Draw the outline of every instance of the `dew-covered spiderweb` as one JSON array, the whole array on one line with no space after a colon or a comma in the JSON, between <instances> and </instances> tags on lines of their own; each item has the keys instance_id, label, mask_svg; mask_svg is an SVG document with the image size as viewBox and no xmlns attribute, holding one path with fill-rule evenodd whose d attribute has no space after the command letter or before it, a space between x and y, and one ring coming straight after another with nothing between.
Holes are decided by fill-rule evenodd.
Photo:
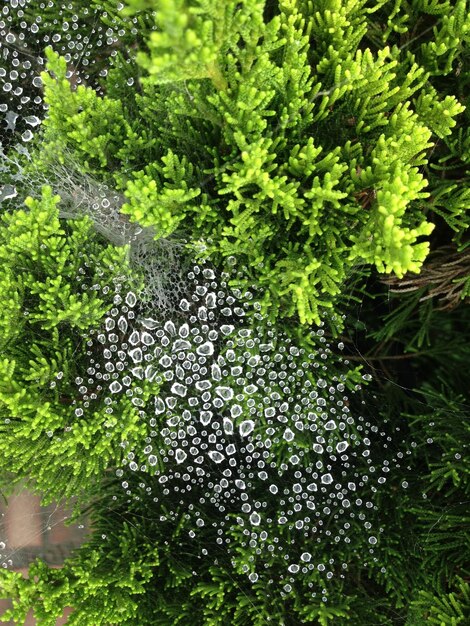
<instances>
[{"instance_id":1,"label":"dew-covered spiderweb","mask_svg":"<svg viewBox=\"0 0 470 626\"><path fill-rule=\"evenodd\" d=\"M113 302L100 327L84 335L88 366L75 379L76 393L71 408L77 419L100 404L110 416L104 427L119 430L119 401L125 394L149 429L145 442L139 448L122 439L123 463L113 469L130 509L143 498L152 505L147 514L168 529L169 537L183 510L185 533L180 535L181 549L194 551L199 557L217 562L223 550L235 571L246 576L247 584L261 581L272 585L271 571L282 572L282 593L289 594L297 577L317 569L327 580L344 572L350 563L334 560L335 545L351 542L351 533L361 532L369 559L385 528L377 524L374 496L408 452L397 433L350 408L350 401L360 386L349 381L354 366L342 354L344 345L327 339L323 324L311 332L307 342L299 345L292 334L276 329L262 313L254 289L246 291L230 288L229 281L244 274L232 257L232 272L219 275L209 264L195 264L185 271L184 289L176 310L152 305L146 293L129 291L118 281L103 290L113 293ZM73 424L63 433L48 432L48 437L73 436ZM322 555L333 555L327 560L318 558L315 546L320 543ZM312 588L312 595L322 594L325 599L328 590ZM8 547L4 546L4 566L9 566ZM61 387L60 371L50 385ZM145 392L148 382L156 385L154 393ZM207 540L207 526L211 528L212 541Z\"/></svg>"},{"instance_id":2,"label":"dew-covered spiderweb","mask_svg":"<svg viewBox=\"0 0 470 626\"><path fill-rule=\"evenodd\" d=\"M342 344L330 344L321 325L309 338L309 348L299 347L291 337L277 330L262 314L253 292L229 288L230 273L218 276L210 266L194 265L186 275L186 294L179 302L179 311L167 317L156 309L153 317L147 316L148 304L142 307L138 295L115 284L114 305L108 312L100 329L92 331L87 341L89 368L75 379L77 395L72 407L78 419L96 403L106 404L107 428L119 428L118 404L125 393L149 427L145 446L137 448L122 440L125 461L115 471L130 504L143 496L153 503L149 514L172 528L183 512L188 529L183 540L203 557L216 560L222 547L230 554L233 567L253 583L266 576L277 561L284 562L284 592L288 594L295 576L316 568L330 579L339 569L334 559L318 561L314 546L321 542L323 555L327 544L349 543L353 520L360 521L365 545L371 555L384 529L374 524L375 508L373 497L405 450L387 452L391 432L351 411L346 385L350 363L341 357ZM147 381L156 383L159 392L148 396L142 389ZM206 525L213 527L214 544L203 540Z\"/></svg>"}]
</instances>

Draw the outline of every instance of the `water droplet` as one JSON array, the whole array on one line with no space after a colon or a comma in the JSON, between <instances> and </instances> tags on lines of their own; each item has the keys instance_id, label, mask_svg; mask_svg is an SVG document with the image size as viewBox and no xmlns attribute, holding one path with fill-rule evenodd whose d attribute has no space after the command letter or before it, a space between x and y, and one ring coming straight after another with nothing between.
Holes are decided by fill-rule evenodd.
<instances>
[{"instance_id":1,"label":"water droplet","mask_svg":"<svg viewBox=\"0 0 470 626\"><path fill-rule=\"evenodd\" d=\"M188 341L181 339L177 339L173 344L172 348L172 352L176 352L191 349L191 345Z\"/></svg>"},{"instance_id":2,"label":"water droplet","mask_svg":"<svg viewBox=\"0 0 470 626\"><path fill-rule=\"evenodd\" d=\"M259 347L259 351L262 352L268 352L272 350L273 350L273 344L271 343L268 343L264 344L260 344Z\"/></svg>"},{"instance_id":3,"label":"water droplet","mask_svg":"<svg viewBox=\"0 0 470 626\"><path fill-rule=\"evenodd\" d=\"M159 325L158 321L152 318L144 318L140 320L141 324L147 329L149 330L153 330L159 326Z\"/></svg>"},{"instance_id":4,"label":"water droplet","mask_svg":"<svg viewBox=\"0 0 470 626\"><path fill-rule=\"evenodd\" d=\"M241 406L237 404L234 404L230 409L230 413L232 418L236 418L240 416L242 414L243 410Z\"/></svg>"},{"instance_id":5,"label":"water droplet","mask_svg":"<svg viewBox=\"0 0 470 626\"><path fill-rule=\"evenodd\" d=\"M212 383L208 380L203 380L195 383L195 386L198 391L204 391L211 388L212 387Z\"/></svg>"},{"instance_id":6,"label":"water droplet","mask_svg":"<svg viewBox=\"0 0 470 626\"><path fill-rule=\"evenodd\" d=\"M247 362L247 365L252 368L257 366L260 360L260 356L259 355L255 355L251 357L250 357Z\"/></svg>"},{"instance_id":7,"label":"water droplet","mask_svg":"<svg viewBox=\"0 0 470 626\"><path fill-rule=\"evenodd\" d=\"M140 336L141 341L144 345L149 346L154 345L155 341L154 337L149 333L145 331L141 333L141 338Z\"/></svg>"},{"instance_id":8,"label":"water droplet","mask_svg":"<svg viewBox=\"0 0 470 626\"><path fill-rule=\"evenodd\" d=\"M181 397L185 397L187 393L187 388L185 385L178 383L174 383L171 388L171 392Z\"/></svg>"},{"instance_id":9,"label":"water droplet","mask_svg":"<svg viewBox=\"0 0 470 626\"><path fill-rule=\"evenodd\" d=\"M245 420L239 424L239 432L241 437L246 437L252 433L254 429L255 424L253 420Z\"/></svg>"},{"instance_id":10,"label":"water droplet","mask_svg":"<svg viewBox=\"0 0 470 626\"><path fill-rule=\"evenodd\" d=\"M130 344L135 346L136 345L140 342L140 335L138 331L136 330L134 330L131 334L128 340Z\"/></svg>"},{"instance_id":11,"label":"water droplet","mask_svg":"<svg viewBox=\"0 0 470 626\"><path fill-rule=\"evenodd\" d=\"M170 396L166 398L165 397L165 402L168 408L173 409L176 405L177 401L176 398Z\"/></svg>"},{"instance_id":12,"label":"water droplet","mask_svg":"<svg viewBox=\"0 0 470 626\"><path fill-rule=\"evenodd\" d=\"M184 339L188 337L189 333L189 325L186 323L179 328L179 329L178 333L180 337Z\"/></svg>"},{"instance_id":13,"label":"water droplet","mask_svg":"<svg viewBox=\"0 0 470 626\"><path fill-rule=\"evenodd\" d=\"M115 325L115 320L111 318L106 318L105 321L105 326L106 330L110 330L114 329Z\"/></svg>"},{"instance_id":14,"label":"water droplet","mask_svg":"<svg viewBox=\"0 0 470 626\"><path fill-rule=\"evenodd\" d=\"M213 380L218 382L219 381L220 381L222 377L222 373L220 367L216 364L212 364L211 367L211 375Z\"/></svg>"},{"instance_id":15,"label":"water droplet","mask_svg":"<svg viewBox=\"0 0 470 626\"><path fill-rule=\"evenodd\" d=\"M208 425L211 421L213 415L214 414L210 411L204 410L206 411L201 411L200 416L200 421L204 426Z\"/></svg>"},{"instance_id":16,"label":"water droplet","mask_svg":"<svg viewBox=\"0 0 470 626\"><path fill-rule=\"evenodd\" d=\"M205 304L208 309L212 309L216 308L217 302L217 298L215 293L211 292L206 295L205 300Z\"/></svg>"},{"instance_id":17,"label":"water droplet","mask_svg":"<svg viewBox=\"0 0 470 626\"><path fill-rule=\"evenodd\" d=\"M128 306L132 308L133 307L134 307L137 301L137 299L134 293L132 292L128 292L125 298L125 300Z\"/></svg>"},{"instance_id":18,"label":"water droplet","mask_svg":"<svg viewBox=\"0 0 470 626\"><path fill-rule=\"evenodd\" d=\"M171 366L172 364L172 358L167 355L165 355L161 357L158 362L162 367L167 368Z\"/></svg>"},{"instance_id":19,"label":"water droplet","mask_svg":"<svg viewBox=\"0 0 470 626\"><path fill-rule=\"evenodd\" d=\"M325 484L330 484L333 482L333 478L331 474L329 473L322 475L321 480L322 483Z\"/></svg>"},{"instance_id":20,"label":"water droplet","mask_svg":"<svg viewBox=\"0 0 470 626\"><path fill-rule=\"evenodd\" d=\"M15 187L11 185L5 185L4 187L0 189L0 203L4 200L15 198L18 194L18 193Z\"/></svg>"},{"instance_id":21,"label":"water droplet","mask_svg":"<svg viewBox=\"0 0 470 626\"><path fill-rule=\"evenodd\" d=\"M232 325L223 324L220 328L220 332L224 335L227 336L231 334L235 329L236 328Z\"/></svg>"},{"instance_id":22,"label":"water droplet","mask_svg":"<svg viewBox=\"0 0 470 626\"><path fill-rule=\"evenodd\" d=\"M175 459L178 465L182 463L186 460L187 456L186 452L181 449L177 449L175 453Z\"/></svg>"},{"instance_id":23,"label":"water droplet","mask_svg":"<svg viewBox=\"0 0 470 626\"><path fill-rule=\"evenodd\" d=\"M139 348L133 348L135 349L129 351L129 355L135 364L136 363L140 363L142 360L142 350Z\"/></svg>"},{"instance_id":24,"label":"water droplet","mask_svg":"<svg viewBox=\"0 0 470 626\"><path fill-rule=\"evenodd\" d=\"M207 341L197 347L196 350L197 354L203 356L209 356L213 354L214 352L214 346L212 342L211 341Z\"/></svg>"},{"instance_id":25,"label":"water droplet","mask_svg":"<svg viewBox=\"0 0 470 626\"><path fill-rule=\"evenodd\" d=\"M232 421L224 416L223 421L223 428L225 433L229 435L232 435L234 431L234 427Z\"/></svg>"},{"instance_id":26,"label":"water droplet","mask_svg":"<svg viewBox=\"0 0 470 626\"><path fill-rule=\"evenodd\" d=\"M160 397L156 397L154 402L155 406L155 414L161 414L163 413L167 410L163 401Z\"/></svg>"},{"instance_id":27,"label":"water droplet","mask_svg":"<svg viewBox=\"0 0 470 626\"><path fill-rule=\"evenodd\" d=\"M175 336L176 334L176 328L174 324L171 320L169 320L165 322L164 326L164 330L171 336Z\"/></svg>"},{"instance_id":28,"label":"water droplet","mask_svg":"<svg viewBox=\"0 0 470 626\"><path fill-rule=\"evenodd\" d=\"M204 268L202 273L203 277L209 280L213 280L215 279L215 275L212 269L208 268Z\"/></svg>"},{"instance_id":29,"label":"water droplet","mask_svg":"<svg viewBox=\"0 0 470 626\"><path fill-rule=\"evenodd\" d=\"M295 438L294 432L291 429L287 428L284 432L283 437L286 441L290 442L291 441Z\"/></svg>"},{"instance_id":30,"label":"water droplet","mask_svg":"<svg viewBox=\"0 0 470 626\"><path fill-rule=\"evenodd\" d=\"M226 457L219 452L217 451L209 451L208 455L212 461L213 461L218 464L222 462L225 458Z\"/></svg>"},{"instance_id":31,"label":"water droplet","mask_svg":"<svg viewBox=\"0 0 470 626\"><path fill-rule=\"evenodd\" d=\"M233 389L225 386L215 387L215 392L224 400L228 401L232 399L234 395ZM233 417L233 412L232 415Z\"/></svg>"}]
</instances>

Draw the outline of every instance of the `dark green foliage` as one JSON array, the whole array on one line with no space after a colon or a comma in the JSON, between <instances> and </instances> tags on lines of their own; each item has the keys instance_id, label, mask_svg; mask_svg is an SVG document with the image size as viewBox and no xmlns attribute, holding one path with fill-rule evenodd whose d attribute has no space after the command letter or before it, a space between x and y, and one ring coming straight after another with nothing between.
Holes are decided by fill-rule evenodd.
<instances>
[{"instance_id":1,"label":"dark green foliage","mask_svg":"<svg viewBox=\"0 0 470 626\"><path fill-rule=\"evenodd\" d=\"M421 591L419 594L419 599L413 602L409 617L405 626L418 626L425 624L440 626L456 626L467 623L470 616L470 591L469 584L463 580L459 580L448 594L444 596L437 596L427 591Z\"/></svg>"},{"instance_id":2,"label":"dark green foliage","mask_svg":"<svg viewBox=\"0 0 470 626\"><path fill-rule=\"evenodd\" d=\"M234 572L223 550L217 551L218 563L213 565L210 558L202 558L195 553L194 541L188 540L176 553L171 550L175 535L183 536L185 525L183 517L177 527L163 518L149 515L149 499L143 491L136 490L136 483L129 488L140 495L140 501L125 500L120 483L106 484L106 495L92 506L96 516L94 538L80 550L78 559L69 561L62 571L46 570L41 565L31 566L30 575L39 574L42 583L39 587L33 582L23 580L13 573L6 575L5 594L18 599L18 608L11 615L19 620L29 606L35 606L40 625L52 624L64 605L76 606L74 616L69 623L84 625L92 620L94 624L134 624L137 618L139 625L195 624L207 626L220 626L228 622L237 626L248 624L263 626L269 622L291 626L303 624L336 624L341 617L359 625L364 616L380 615L386 621L388 611L381 609L377 600L370 596L370 581L359 582L361 574L355 569L333 587L317 573L317 585L329 585L329 602L325 604L318 593L317 600L310 598L309 579L300 580L296 589L286 598L279 580L274 576L269 592L260 584L248 584L246 578ZM198 538L212 550L216 548L209 528L205 538ZM118 598L122 600L122 613L117 612ZM57 581L64 581L56 593ZM355 550L351 545L350 554Z\"/></svg>"},{"instance_id":3,"label":"dark green foliage","mask_svg":"<svg viewBox=\"0 0 470 626\"><path fill-rule=\"evenodd\" d=\"M469 457L470 435L468 395L463 398L444 385L439 391L426 388L424 399L429 408L425 413L411 416L411 427L415 433L425 433L426 438L421 434L421 447L428 447L428 468L420 471L419 482L424 498L421 503L411 506L410 511L416 519L421 536L420 549L434 588L440 590L458 575L465 577L470 573L468 554L468 546L470 542L470 517L468 508L470 465ZM426 444L428 440L432 442L430 448Z\"/></svg>"}]
</instances>

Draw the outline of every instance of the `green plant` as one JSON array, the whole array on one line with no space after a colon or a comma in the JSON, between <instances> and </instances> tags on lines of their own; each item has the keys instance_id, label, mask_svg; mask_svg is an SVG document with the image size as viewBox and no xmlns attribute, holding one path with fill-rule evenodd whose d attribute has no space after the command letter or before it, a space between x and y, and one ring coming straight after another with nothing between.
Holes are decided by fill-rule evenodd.
<instances>
[{"instance_id":1,"label":"green plant","mask_svg":"<svg viewBox=\"0 0 470 626\"><path fill-rule=\"evenodd\" d=\"M92 3L110 31L123 33L112 69L95 84L71 84L68 60L49 48L43 80L47 115L28 150L0 152L1 165L20 195L30 195L25 212L8 188L0 230L0 351L0 484L25 478L45 497L80 495L74 514L90 513L93 532L60 571L36 561L27 578L2 570L0 589L14 604L7 616L20 622L33 607L39 624L52 625L67 604L75 608L67 623L79 625L244 626L329 626L464 625L468 619L468 411L468 203L470 187L468 125L469 12L466 0L320 0L227 0L128 0L126 8L114 0ZM138 23L141 27L136 46L123 51Z\"/></svg>"},{"instance_id":2,"label":"green plant","mask_svg":"<svg viewBox=\"0 0 470 626\"><path fill-rule=\"evenodd\" d=\"M467 582L460 580L456 584L453 590L446 595L438 596L426 591L420 591L418 599L412 602L412 608L410 617L405 624L408 626L413 626L423 624L427 624L439 626L456 626L460 624L465 624L470 614L470 588Z\"/></svg>"},{"instance_id":3,"label":"green plant","mask_svg":"<svg viewBox=\"0 0 470 626\"><path fill-rule=\"evenodd\" d=\"M65 63L48 52L50 76L43 75L50 115L45 123L46 154L65 144L83 161L86 170L113 180L129 199L122 211L144 226L155 226L158 238L182 229L195 247L219 263L236 253L251 269L250 279L265 289L264 310L283 316L298 314L302 323L320 322L319 309L332 306L348 276L362 263L401 277L406 271L418 272L430 246L417 239L432 232L433 225L423 212L423 200L430 196L429 184L420 171L428 165L433 133L439 140L450 137L464 106L450 93L441 99L429 84L429 61L421 62L394 44L375 50L360 48L370 17L381 5L366 12L359 2L352 6L318 7L309 20L310 4L282 2L270 14L265 3L180 3L159 4L155 16L158 29L149 36L148 52L137 53L137 61L148 74L140 76L139 87L122 100L98 97L94 91L80 86L74 93L65 79ZM446 183L444 194L452 194L452 215L461 214L467 195L453 193L454 185ZM465 40L468 25L460 1L455 9L455 27ZM329 33L324 20L332 21ZM134 2L133 9L146 7Z\"/></svg>"},{"instance_id":4,"label":"green plant","mask_svg":"<svg viewBox=\"0 0 470 626\"><path fill-rule=\"evenodd\" d=\"M26 199L27 210L20 209L0 216L1 299L8 303L0 318L0 397L2 418L0 445L10 471L15 473L17 479L30 478L51 500L55 496L70 495L85 487L86 480L101 477L115 443L104 429L105 418L104 408L92 415L80 417L73 406L80 385L76 384L81 362L86 359L88 332L100 326L103 317L112 305L114 294L109 285L139 285L138 276L132 276L128 268L127 249L106 245L93 233L90 219L86 217L65 223L59 221L58 197L53 196L50 188L44 187L41 199ZM122 415L128 415L130 431L141 428L135 424L136 417L125 403L121 407ZM81 461L85 452L95 461L86 465ZM124 431L114 434L121 441Z\"/></svg>"}]
</instances>

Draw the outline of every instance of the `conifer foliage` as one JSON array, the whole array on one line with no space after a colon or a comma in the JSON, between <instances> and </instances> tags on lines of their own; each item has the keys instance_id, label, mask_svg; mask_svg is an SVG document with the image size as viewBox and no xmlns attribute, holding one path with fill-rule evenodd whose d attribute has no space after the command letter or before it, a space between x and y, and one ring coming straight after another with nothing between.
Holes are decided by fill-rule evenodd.
<instances>
[{"instance_id":1,"label":"conifer foliage","mask_svg":"<svg viewBox=\"0 0 470 626\"><path fill-rule=\"evenodd\" d=\"M406 47L386 45L374 50L361 44L368 34L368 21L379 7L364 8L362 3L336 3L338 11L296 2L280 2L270 20L264 2L214 2L202 3L163 3L155 13L156 27L148 39L148 51L138 53L136 59L142 73L132 104L112 97L112 90L103 98L81 85L75 93L65 78L66 64L49 52L49 67L53 77L44 77L49 112L45 136L53 151L65 141L90 172L105 168L129 199L122 211L143 225L157 227L157 237L165 237L182 228L206 242L204 250L221 261L235 253L252 268L252 279L266 288L265 307L286 317L298 313L302 323L320 322L318 307L330 307L345 279L359 263L402 277L407 271L418 272L429 249L429 243L418 239L431 233L434 224L423 216L422 201L430 195L428 181L422 172L435 139L449 136L465 108L454 94L442 98L429 87L427 63L419 63ZM455 17L455 26L464 36L469 27L460 2ZM456 197L458 215L467 198L466 192ZM286 241L285 232L296 235Z\"/></svg>"},{"instance_id":2,"label":"conifer foliage","mask_svg":"<svg viewBox=\"0 0 470 626\"><path fill-rule=\"evenodd\" d=\"M95 414L88 420L72 410L79 379L80 365L87 362L87 331L98 326L112 302L110 286L135 280L127 269L126 249L103 244L93 231L91 220L87 218L61 223L58 217L58 196L53 196L50 188L43 187L41 200L26 199L27 211L21 209L1 215L0 240L1 274L1 298L7 305L2 311L0 340L1 352L0 394L2 416L2 455L10 458L8 466L18 479L34 478L36 485L52 498L58 495L75 493L82 482L92 476L101 476L114 444L105 437L103 426L105 415ZM90 462L85 466L81 460L85 451Z\"/></svg>"},{"instance_id":3,"label":"conifer foliage","mask_svg":"<svg viewBox=\"0 0 470 626\"><path fill-rule=\"evenodd\" d=\"M8 546L0 541L0 594L14 602L2 619L23 623L32 608L39 625L53 626L65 607L74 608L66 623L78 626L202 626L463 625L469 622L469 443L468 342L470 154L470 12L467 0L127 0L61 1L7 0L0 22L0 78L6 98L0 150L0 488L7 496L15 483L26 482L47 503L62 498L75 504L74 519L88 513L93 531L59 570L39 560L31 564L28 579L8 568Z\"/></svg>"}]
</instances>

